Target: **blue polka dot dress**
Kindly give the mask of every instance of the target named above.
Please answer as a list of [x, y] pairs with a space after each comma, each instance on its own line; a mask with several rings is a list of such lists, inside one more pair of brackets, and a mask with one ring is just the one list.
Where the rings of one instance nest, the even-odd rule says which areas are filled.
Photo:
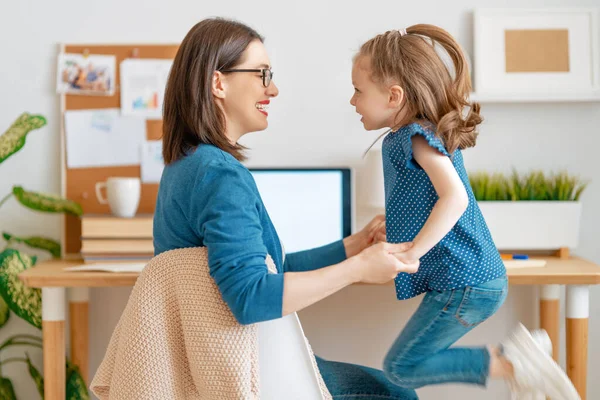
[[430, 290], [448, 290], [462, 288], [483, 283], [505, 275], [506, 271], [472, 191], [464, 165], [461, 151], [457, 149], [452, 156], [447, 152], [440, 139], [431, 130], [413, 122], [386, 136], [382, 144], [382, 153], [385, 188], [387, 241], [391, 243], [399, 243], [412, 241], [424, 225], [438, 198], [437, 194], [429, 178], [413, 157], [411, 137], [417, 134], [423, 136], [431, 146], [443, 154], [450, 157], [468, 194], [469, 205], [456, 224], [442, 240], [420, 259], [420, 268], [416, 274], [400, 273], [395, 280], [396, 293], [399, 300], [411, 298]]

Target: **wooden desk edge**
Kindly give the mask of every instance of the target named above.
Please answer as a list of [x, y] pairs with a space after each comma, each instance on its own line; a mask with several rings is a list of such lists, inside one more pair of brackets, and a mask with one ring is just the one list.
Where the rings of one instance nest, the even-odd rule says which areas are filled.
[[[133, 286], [140, 275], [136, 273], [102, 273], [104, 272], [94, 273], [89, 272], [84, 276], [78, 277], [70, 276], [66, 279], [65, 277], [58, 275], [49, 277], [27, 276], [19, 275], [19, 279], [27, 286], [36, 288], [49, 287], [106, 287], [129, 286]], [[94, 278], [94, 283], [90, 284], [90, 278]], [[105, 274], [111, 274], [109, 277]], [[97, 277], [93, 276], [95, 273]]]
[[[44, 287], [101, 287], [124, 286], [133, 286], [138, 278], [139, 273], [85, 272], [69, 272], [61, 273], [62, 268], [82, 264], [83, 260], [50, 260], [41, 263], [30, 269], [19, 274], [19, 278], [26, 286], [39, 288]], [[561, 260], [557, 258], [545, 258], [554, 263], [566, 263], [570, 262], [583, 263], [585, 268], [598, 268], [593, 272], [578, 272], [547, 275], [543, 274], [545, 267], [520, 268], [508, 269], [509, 283], [515, 285], [541, 285], [550, 284], [573, 285], [595, 285], [600, 284], [600, 266], [579, 257], [572, 257], [566, 260]], [[53, 268], [42, 276], [38, 271], [43, 268], [46, 269]], [[393, 280], [383, 285], [393, 286]]]

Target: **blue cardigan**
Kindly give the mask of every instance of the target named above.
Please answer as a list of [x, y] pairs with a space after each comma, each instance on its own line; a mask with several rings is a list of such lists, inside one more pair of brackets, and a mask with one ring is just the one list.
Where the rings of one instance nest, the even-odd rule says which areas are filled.
[[[237, 320], [244, 325], [282, 317], [282, 308], [284, 277], [283, 272], [297, 272], [313, 270], [341, 262], [346, 256], [342, 240], [319, 248], [290, 254], [284, 258], [279, 238], [266, 210], [250, 171], [231, 155], [211, 145], [200, 145], [196, 150], [185, 157], [165, 167], [160, 184], [154, 218], [153, 232], [155, 255], [172, 249], [202, 246], [207, 246], [210, 272], [219, 288], [224, 300], [228, 304]], [[265, 262], [266, 254], [271, 255], [279, 273], [269, 274]]]

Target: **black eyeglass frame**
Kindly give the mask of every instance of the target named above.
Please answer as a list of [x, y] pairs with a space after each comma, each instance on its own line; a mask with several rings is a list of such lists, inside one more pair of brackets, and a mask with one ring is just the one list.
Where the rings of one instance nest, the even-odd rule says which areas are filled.
[[259, 72], [261, 73], [262, 81], [263, 85], [265, 88], [269, 86], [271, 81], [272, 81], [273, 73], [271, 69], [269, 68], [264, 68], [260, 69], [228, 69], [218, 70], [223, 73], [242, 72], [254, 72], [258, 73]]

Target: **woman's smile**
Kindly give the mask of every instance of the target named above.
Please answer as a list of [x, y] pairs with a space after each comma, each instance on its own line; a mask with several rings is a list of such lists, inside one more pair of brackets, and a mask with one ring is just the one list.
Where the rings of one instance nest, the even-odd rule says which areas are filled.
[[268, 116], [268, 114], [267, 110], [269, 106], [270, 102], [270, 100], [265, 100], [256, 103], [256, 107], [258, 110], [260, 112], [266, 116]]

